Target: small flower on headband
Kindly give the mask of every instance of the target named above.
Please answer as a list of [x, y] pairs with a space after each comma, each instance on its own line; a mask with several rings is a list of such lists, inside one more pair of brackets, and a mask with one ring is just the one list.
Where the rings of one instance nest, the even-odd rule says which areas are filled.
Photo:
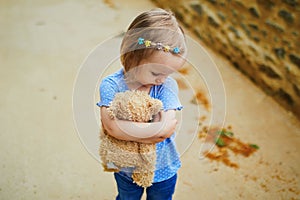
[[138, 41], [139, 46], [140, 45], [144, 44], [144, 38], [139, 38]]
[[180, 53], [180, 49], [177, 47], [176, 47], [173, 49], [173, 53], [178, 54]]
[[170, 48], [170, 46], [164, 46], [163, 50], [166, 52], [169, 52]]
[[147, 40], [144, 42], [146, 47], [150, 47], [151, 45], [151, 41]]
[[156, 43], [156, 49], [158, 50], [162, 50], [163, 46], [162, 43]]

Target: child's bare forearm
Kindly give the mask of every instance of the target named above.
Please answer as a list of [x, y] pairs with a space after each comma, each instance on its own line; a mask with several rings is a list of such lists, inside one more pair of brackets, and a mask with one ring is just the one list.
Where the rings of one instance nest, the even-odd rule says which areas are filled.
[[104, 127], [110, 135], [114, 137], [122, 140], [135, 141], [147, 143], [154, 143], [159, 142], [171, 136], [175, 130], [176, 125], [177, 121], [173, 116], [171, 111], [162, 113], [159, 122], [145, 123], [135, 122], [122, 120], [110, 119], [107, 112], [106, 108], [101, 108], [101, 119]]
[[108, 133], [114, 137], [123, 140], [134, 141], [146, 143], [154, 143], [162, 141], [167, 138], [170, 137], [173, 132], [174, 132], [171, 126], [173, 126], [172, 124], [176, 125], [176, 122], [163, 122], [143, 123], [120, 120], [112, 120], [110, 123], [110, 128], [107, 128]]

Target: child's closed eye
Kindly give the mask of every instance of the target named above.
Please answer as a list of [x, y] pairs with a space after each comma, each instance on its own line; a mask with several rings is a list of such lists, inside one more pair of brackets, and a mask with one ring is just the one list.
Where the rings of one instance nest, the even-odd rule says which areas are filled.
[[154, 76], [159, 76], [161, 74], [158, 73], [152, 72], [150, 73]]

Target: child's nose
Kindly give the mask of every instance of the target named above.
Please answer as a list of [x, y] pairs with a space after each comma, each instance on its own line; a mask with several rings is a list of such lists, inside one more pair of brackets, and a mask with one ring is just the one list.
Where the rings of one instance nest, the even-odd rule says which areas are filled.
[[163, 77], [156, 79], [156, 83], [163, 83], [165, 81], [166, 77]]

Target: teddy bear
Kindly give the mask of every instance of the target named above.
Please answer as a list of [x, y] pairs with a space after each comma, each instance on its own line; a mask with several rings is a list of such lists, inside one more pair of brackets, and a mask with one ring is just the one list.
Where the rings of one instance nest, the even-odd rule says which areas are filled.
[[[117, 172], [122, 170], [133, 169], [132, 174], [133, 181], [138, 185], [144, 187], [148, 187], [152, 185], [154, 175], [156, 159], [156, 144], [141, 143], [132, 141], [126, 141], [117, 139], [109, 135], [102, 125], [102, 130], [100, 134], [100, 145], [99, 152], [103, 167], [105, 171]], [[157, 99], [151, 98], [147, 92], [135, 90], [136, 91], [128, 91], [116, 93], [115, 97], [108, 107], [108, 112], [112, 120], [113, 119], [127, 120], [135, 122], [151, 122], [154, 116], [158, 114], [162, 108], [162, 102]]]

